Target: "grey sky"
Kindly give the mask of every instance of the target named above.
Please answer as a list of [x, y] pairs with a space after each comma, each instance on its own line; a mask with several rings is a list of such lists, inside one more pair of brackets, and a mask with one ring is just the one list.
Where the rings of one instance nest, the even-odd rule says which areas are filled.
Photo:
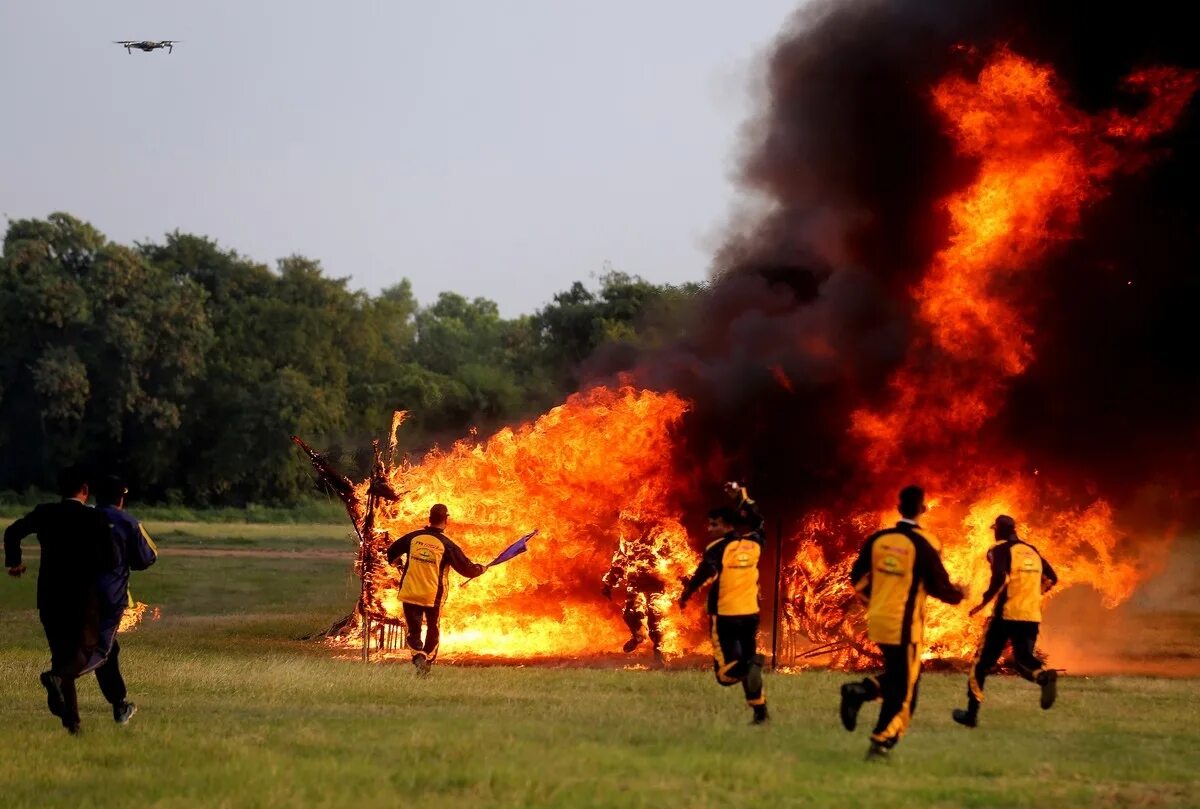
[[[506, 315], [532, 311], [570, 283], [596, 275], [605, 264], [663, 283], [701, 279], [735, 193], [730, 181], [739, 126], [751, 110], [751, 78], [759, 56], [782, 27], [797, 0], [684, 0], [581, 2], [542, 0], [395, 2], [312, 0], [6, 0], [0, 4], [0, 71], [6, 91], [0, 149], [0, 212], [17, 219], [64, 210], [86, 219], [117, 241], [156, 239], [173, 229], [208, 235], [256, 260], [269, 262], [295, 251], [319, 259], [332, 276], [352, 276], [351, 286], [375, 291], [408, 276], [423, 302], [445, 289], [497, 299]], [[125, 53], [112, 39], [182, 39], [175, 52]]]

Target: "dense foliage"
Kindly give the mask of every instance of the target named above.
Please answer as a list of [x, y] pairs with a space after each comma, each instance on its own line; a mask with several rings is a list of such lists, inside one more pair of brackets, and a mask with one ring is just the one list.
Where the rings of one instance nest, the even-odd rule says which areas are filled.
[[48, 488], [63, 463], [85, 462], [123, 471], [144, 498], [201, 505], [293, 502], [312, 488], [311, 474], [288, 439], [293, 432], [337, 453], [350, 472], [361, 471], [370, 436], [384, 432], [395, 408], [411, 411], [401, 437], [407, 450], [458, 437], [472, 428], [486, 430], [546, 408], [576, 388], [579, 365], [604, 342], [657, 340], [662, 327], [696, 289], [659, 286], [613, 271], [601, 277], [595, 291], [578, 282], [536, 313], [506, 320], [490, 300], [445, 291], [430, 305], [420, 306], [407, 279], [374, 295], [351, 289], [346, 278], [329, 278], [316, 261], [297, 255], [280, 260], [273, 270], [199, 236], [172, 232], [159, 244], [116, 245], [87, 223], [58, 212], [45, 219], [10, 222], [0, 262], [0, 489]]

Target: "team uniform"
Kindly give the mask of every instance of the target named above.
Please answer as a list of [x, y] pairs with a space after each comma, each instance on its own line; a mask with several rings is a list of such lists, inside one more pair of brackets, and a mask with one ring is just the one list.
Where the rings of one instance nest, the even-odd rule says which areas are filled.
[[[394, 565], [403, 557], [401, 564], [401, 583], [398, 595], [403, 607], [407, 644], [414, 653], [414, 660], [421, 659], [430, 663], [436, 658], [440, 637], [439, 622], [441, 606], [445, 597], [450, 568], [467, 578], [475, 578], [484, 572], [484, 566], [472, 562], [458, 546], [437, 528], [427, 526], [403, 536], [391, 544], [387, 552], [388, 561]], [[424, 640], [420, 637], [423, 620], [426, 626]]]
[[1048, 708], [1054, 701], [1053, 691], [1057, 673], [1046, 669], [1034, 653], [1042, 616], [1042, 594], [1057, 583], [1057, 575], [1034, 547], [1014, 536], [995, 545], [987, 552], [991, 570], [991, 579], [980, 606], [996, 599], [994, 611], [985, 628], [983, 640], [973, 661], [968, 680], [968, 713], [972, 723], [983, 700], [984, 682], [1006, 647], [1011, 644], [1013, 661], [1019, 674], [1025, 679], [1043, 686], [1042, 708]]
[[701, 561], [685, 587], [682, 597], [685, 601], [706, 584], [712, 583], [707, 596], [707, 611], [709, 615], [714, 671], [718, 683], [724, 687], [742, 683], [747, 704], [754, 709], [756, 720], [766, 718], [766, 702], [761, 673], [764, 660], [756, 651], [760, 606], [758, 567], [764, 545], [763, 522], [754, 502], [743, 494], [739, 508], [748, 524], [747, 528], [734, 530], [707, 546]]
[[[928, 595], [950, 604], [960, 603], [963, 595], [951, 582], [940, 558], [941, 544], [913, 521], [903, 520], [894, 527], [880, 531], [868, 538], [851, 568], [851, 580], [856, 591], [867, 600], [867, 636], [880, 647], [884, 663], [883, 674], [843, 688], [843, 702], [848, 688], [854, 690], [862, 701], [882, 700], [879, 717], [871, 737], [873, 744], [883, 748], [892, 748], [907, 730], [916, 707], [921, 666], [921, 653]], [[846, 728], [854, 729], [852, 720]]]
[[100, 577], [115, 567], [118, 553], [107, 520], [101, 512], [74, 499], [66, 499], [61, 502], [41, 505], [9, 526], [4, 535], [5, 563], [9, 569], [21, 565], [21, 539], [35, 533], [42, 548], [37, 586], [37, 607], [51, 653], [51, 668], [41, 676], [48, 693], [48, 706], [69, 730], [77, 729], [80, 722], [75, 681], [83, 673], [99, 643], [100, 595], [98, 585]]
[[158, 555], [157, 546], [139, 521], [123, 510], [113, 505], [97, 508], [106, 519], [115, 544], [116, 564], [99, 578], [98, 623], [98, 643], [82, 673], [94, 671], [102, 693], [113, 707], [115, 716], [124, 708], [127, 693], [126, 686], [119, 667], [119, 645], [116, 634], [125, 610], [133, 604], [128, 585], [131, 570], [143, 571], [154, 564]]

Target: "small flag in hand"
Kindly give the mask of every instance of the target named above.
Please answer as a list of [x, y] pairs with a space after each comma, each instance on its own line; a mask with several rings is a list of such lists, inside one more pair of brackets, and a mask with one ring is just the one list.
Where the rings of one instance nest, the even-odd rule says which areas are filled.
[[486, 567], [492, 567], [510, 560], [526, 551], [528, 541], [539, 532], [537, 528], [529, 533], [523, 536], [504, 550], [491, 562]]

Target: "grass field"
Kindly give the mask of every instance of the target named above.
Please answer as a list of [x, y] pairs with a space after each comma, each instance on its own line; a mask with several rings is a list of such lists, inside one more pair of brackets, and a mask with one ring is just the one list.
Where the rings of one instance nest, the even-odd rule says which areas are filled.
[[[367, 806], [757, 807], [1194, 806], [1200, 804], [1200, 717], [1193, 679], [1064, 678], [1057, 707], [1042, 713], [1033, 688], [1009, 677], [992, 680], [981, 728], [971, 732], [953, 725], [947, 713], [963, 696], [960, 676], [926, 675], [914, 727], [887, 765], [864, 765], [865, 733], [846, 734], [836, 720], [836, 690], [844, 675], [823, 672], [769, 676], [767, 688], [775, 721], [767, 728], [753, 728], [735, 690], [718, 689], [707, 672], [441, 666], [428, 679], [417, 679], [406, 664], [371, 665], [331, 658], [326, 649], [294, 638], [321, 628], [346, 610], [356, 595], [346, 531], [333, 526], [204, 526], [151, 524], [165, 553], [158, 566], [134, 579], [136, 597], [162, 607], [163, 617], [122, 638], [124, 670], [140, 712], [127, 727], [115, 727], [92, 679], [80, 683], [85, 734], [73, 739], [46, 712], [36, 677], [48, 658], [35, 616], [33, 575], [0, 585], [0, 676], [6, 684], [0, 739], [0, 806]], [[221, 555], [221, 549], [286, 550], [287, 557]]]

